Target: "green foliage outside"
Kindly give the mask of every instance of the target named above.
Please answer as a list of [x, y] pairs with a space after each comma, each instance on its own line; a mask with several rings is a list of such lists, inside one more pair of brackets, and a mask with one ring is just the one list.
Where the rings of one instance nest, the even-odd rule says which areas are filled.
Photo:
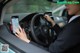
[[61, 6], [54, 3], [49, 2], [46, 0], [21, 0], [17, 2], [15, 4], [6, 10], [8, 11], [6, 12], [7, 14], [12, 13], [28, 13], [41, 12], [48, 12], [53, 10], [54, 7], [54, 9], [59, 6]]

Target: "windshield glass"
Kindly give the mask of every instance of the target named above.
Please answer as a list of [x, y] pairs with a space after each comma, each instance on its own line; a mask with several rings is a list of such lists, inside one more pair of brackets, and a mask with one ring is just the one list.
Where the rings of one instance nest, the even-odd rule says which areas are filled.
[[8, 14], [17, 13], [28, 13], [41, 12], [41, 13], [44, 12], [52, 12], [52, 10], [58, 8], [60, 6], [62, 6], [55, 3], [48, 2], [47, 0], [20, 0], [6, 10], [7, 15]]

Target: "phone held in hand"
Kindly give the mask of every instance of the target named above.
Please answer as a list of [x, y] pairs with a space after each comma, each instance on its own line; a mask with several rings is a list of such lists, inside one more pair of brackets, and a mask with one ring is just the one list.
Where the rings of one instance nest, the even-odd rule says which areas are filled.
[[19, 19], [18, 21], [19, 17], [17, 16], [12, 16], [11, 19], [12, 23], [12, 27], [13, 33], [16, 33], [16, 29], [19, 29]]

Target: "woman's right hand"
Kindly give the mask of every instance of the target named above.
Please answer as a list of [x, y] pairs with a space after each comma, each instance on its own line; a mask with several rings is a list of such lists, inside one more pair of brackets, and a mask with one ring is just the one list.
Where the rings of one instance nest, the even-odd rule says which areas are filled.
[[51, 19], [49, 15], [45, 14], [44, 17], [44, 18], [52, 24], [52, 28], [55, 24], [54, 20]]
[[28, 43], [30, 42], [30, 41], [27, 36], [27, 35], [24, 30], [25, 29], [22, 29], [19, 25], [19, 29], [16, 29], [16, 31], [15, 35], [22, 40]]
[[50, 16], [46, 14], [45, 14], [44, 17], [47, 21], [52, 22], [54, 21], [50, 18]]

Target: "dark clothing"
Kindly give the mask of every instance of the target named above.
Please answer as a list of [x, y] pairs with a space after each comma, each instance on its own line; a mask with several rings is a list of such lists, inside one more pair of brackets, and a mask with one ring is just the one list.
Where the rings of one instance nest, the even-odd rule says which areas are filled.
[[80, 17], [79, 17], [75, 19], [66, 25], [63, 29], [63, 30], [60, 29], [58, 25], [56, 25], [54, 26], [54, 30], [57, 30], [55, 32], [60, 35], [57, 36], [57, 38], [49, 47], [49, 49], [50, 53], [80, 53]]
[[60, 25], [55, 24], [55, 26], [50, 29], [53, 29], [55, 32], [56, 33], [52, 36], [54, 36], [52, 42], [53, 42], [58, 38], [56, 37], [60, 34], [59, 33], [64, 29], [58, 26]]
[[56, 36], [57, 35], [61, 32], [63, 28], [60, 28], [56, 23], [54, 27], [51, 28], [56, 32]]
[[54, 42], [54, 43], [51, 44], [49, 48], [49, 51], [52, 53], [80, 53], [80, 17], [79, 17], [75, 19], [71, 22], [67, 24], [64, 28], [59, 34], [57, 38]]

